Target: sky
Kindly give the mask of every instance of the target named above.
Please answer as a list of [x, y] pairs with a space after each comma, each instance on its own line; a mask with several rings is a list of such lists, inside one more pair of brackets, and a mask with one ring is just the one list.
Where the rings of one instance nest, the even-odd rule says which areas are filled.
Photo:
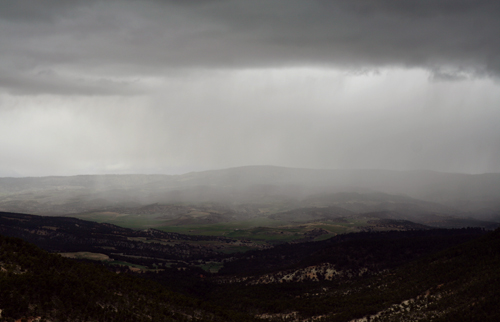
[[500, 171], [500, 2], [488, 0], [415, 0], [399, 1], [379, 0], [122, 0], [0, 0], [0, 177], [125, 173], [174, 174], [249, 165], [271, 165], [302, 168], [415, 170], [419, 169], [476, 174]]

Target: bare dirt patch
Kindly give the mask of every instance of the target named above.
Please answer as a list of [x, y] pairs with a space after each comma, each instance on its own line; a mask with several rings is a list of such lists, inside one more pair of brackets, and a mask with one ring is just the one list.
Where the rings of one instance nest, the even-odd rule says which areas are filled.
[[100, 261], [108, 261], [112, 260], [107, 255], [99, 253], [83, 252], [75, 252], [71, 253], [59, 253], [61, 256], [69, 258], [80, 259], [86, 259]]

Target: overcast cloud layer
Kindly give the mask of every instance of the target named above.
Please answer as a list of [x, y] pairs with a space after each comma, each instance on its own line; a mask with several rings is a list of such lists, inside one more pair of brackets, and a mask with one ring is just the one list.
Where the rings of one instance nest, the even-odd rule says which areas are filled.
[[314, 168], [376, 168], [401, 170], [418, 169], [471, 173], [500, 172], [500, 1], [431, 0], [385, 1], [357, 0], [229, 0], [137, 1], [113, 0], [73, 1], [51, 0], [0, 0], [0, 176], [68, 175], [86, 173], [182, 173], [188, 171], [258, 164]]

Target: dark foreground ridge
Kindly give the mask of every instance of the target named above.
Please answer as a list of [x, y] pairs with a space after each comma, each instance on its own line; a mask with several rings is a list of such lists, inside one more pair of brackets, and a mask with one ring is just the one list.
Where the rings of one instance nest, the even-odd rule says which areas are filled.
[[[209, 274], [198, 267], [174, 265], [137, 274], [130, 272], [116, 274], [116, 267], [98, 263], [80, 262], [49, 253], [19, 239], [0, 236], [0, 321], [12, 321], [23, 318], [51, 321], [357, 321], [409, 321], [499, 321], [500, 279], [500, 229], [490, 232], [475, 228], [463, 229], [441, 229], [402, 231], [366, 232], [341, 235], [323, 241], [285, 244], [264, 250], [228, 255], [220, 274]], [[90, 224], [69, 218], [64, 218], [70, 231], [75, 224], [85, 227], [102, 235], [142, 234], [148, 232], [133, 231], [110, 225]], [[33, 218], [3, 214], [12, 218], [7, 220], [27, 223]], [[28, 231], [35, 228], [24, 227], [18, 231]]]
[[79, 262], [48, 253], [20, 239], [0, 236], [0, 303], [1, 321], [12, 321], [20, 319], [43, 321], [243, 321], [252, 321], [252, 318], [241, 313], [235, 313], [228, 309], [222, 310], [205, 302], [172, 292], [156, 283], [127, 274], [117, 274], [100, 265]]

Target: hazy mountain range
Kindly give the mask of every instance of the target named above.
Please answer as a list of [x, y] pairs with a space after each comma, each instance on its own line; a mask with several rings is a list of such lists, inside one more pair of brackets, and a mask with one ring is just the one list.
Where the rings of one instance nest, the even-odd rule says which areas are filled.
[[[98, 269], [44, 253], [18, 240], [0, 237], [0, 297], [2, 318], [49, 318], [54, 321], [65, 321], [69, 318], [106, 321], [123, 320], [180, 321], [184, 318], [219, 321], [411, 321], [415, 320], [458, 321], [497, 321], [499, 229], [489, 233], [482, 228], [493, 229], [500, 224], [500, 174], [468, 175], [421, 171], [403, 172], [379, 170], [317, 170], [254, 166], [172, 176], [160, 175], [120, 175], [25, 178], [0, 178], [0, 210], [48, 215], [38, 216], [15, 213], [0, 213], [0, 235], [19, 237], [65, 257], [96, 261], [103, 267]], [[133, 218], [136, 227], [148, 222], [159, 229], [134, 230], [106, 223], [97, 223], [69, 217], [111, 222], [112, 217]], [[69, 279], [79, 290], [45, 285], [64, 285]], [[483, 227], [462, 229], [436, 229], [437, 227], [460, 228], [469, 226]], [[189, 234], [170, 232], [178, 228]], [[138, 293], [145, 304], [133, 298]]]
[[411, 216], [427, 213], [450, 215], [496, 221], [500, 221], [500, 173], [474, 175], [425, 171], [353, 170], [323, 170], [301, 169], [267, 166], [248, 166], [244, 167], [190, 173], [179, 175], [88, 175], [57, 177], [0, 178], [0, 210], [16, 212], [49, 215], [73, 214], [119, 207], [138, 209], [150, 205], [218, 203], [229, 207], [240, 217], [255, 215], [255, 206], [275, 205], [277, 210], [270, 213], [310, 207], [337, 207], [357, 213], [384, 211], [396, 211]]

